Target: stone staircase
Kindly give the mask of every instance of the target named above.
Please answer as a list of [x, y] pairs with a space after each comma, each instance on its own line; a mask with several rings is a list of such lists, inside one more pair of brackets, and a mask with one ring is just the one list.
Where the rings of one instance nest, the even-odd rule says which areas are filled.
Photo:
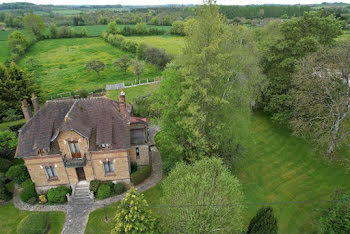
[[71, 197], [69, 202], [75, 204], [83, 204], [90, 203], [93, 201], [93, 197], [89, 189], [89, 183], [85, 181], [80, 181], [76, 186]]

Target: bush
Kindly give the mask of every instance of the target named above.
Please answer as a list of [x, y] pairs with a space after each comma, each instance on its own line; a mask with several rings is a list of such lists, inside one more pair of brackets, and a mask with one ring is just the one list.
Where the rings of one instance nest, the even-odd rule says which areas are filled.
[[21, 187], [24, 189], [20, 192], [19, 196], [22, 201], [30, 203], [29, 200], [33, 198], [34, 198], [34, 204], [36, 200], [36, 197], [35, 184], [29, 179], [27, 180], [21, 184]]
[[31, 197], [33, 198], [28, 199], [26, 202], [33, 205], [36, 203], [37, 199], [36, 197]]
[[104, 181], [101, 183], [107, 185], [112, 189], [113, 189], [114, 183], [111, 181]]
[[86, 90], [80, 90], [76, 93], [81, 97], [79, 98], [87, 98], [89, 94], [90, 93]]
[[12, 162], [6, 159], [0, 158], [0, 172], [6, 173], [8, 170], [13, 164]]
[[90, 191], [94, 192], [94, 194], [96, 194], [98, 190], [98, 189], [102, 182], [99, 180], [92, 180], [90, 183], [89, 187]]
[[4, 114], [4, 116], [2, 120], [4, 122], [6, 122], [15, 121], [23, 118], [23, 116], [17, 113], [16, 110], [12, 109], [8, 109]]
[[47, 201], [46, 195], [39, 195], [39, 203], [46, 203]]
[[103, 184], [98, 188], [97, 197], [99, 199], [104, 199], [110, 197], [111, 193], [111, 189], [110, 186], [107, 185], [107, 184]]
[[148, 165], [140, 169], [134, 173], [131, 174], [131, 180], [134, 185], [137, 185], [141, 183], [151, 175], [152, 169], [151, 165]]
[[9, 126], [9, 130], [15, 133], [19, 132], [17, 131], [25, 124], [22, 122], [19, 123], [14, 125], [13, 124], [10, 128]]
[[59, 186], [55, 188], [51, 188], [48, 192], [47, 197], [49, 202], [52, 203], [63, 203], [67, 201], [66, 193], [67, 195], [67, 193], [71, 194], [71, 189], [64, 186]]
[[5, 185], [5, 182], [1, 181], [0, 184], [0, 201], [5, 201], [11, 199], [12, 195], [11, 192], [8, 191]]
[[20, 184], [24, 182], [26, 180], [30, 178], [29, 174], [25, 165], [21, 164], [19, 165], [15, 165], [10, 167], [8, 171], [6, 172], [6, 176], [10, 179], [14, 181], [18, 184]]
[[131, 162], [131, 174], [136, 172], [138, 170], [138, 166], [136, 162]]
[[27, 216], [21, 220], [17, 227], [17, 233], [20, 234], [42, 234], [47, 233], [49, 225], [47, 213], [32, 213]]
[[126, 187], [125, 187], [124, 183], [117, 183], [116, 185], [115, 183], [113, 190], [114, 188], [114, 193], [117, 195], [124, 193], [126, 191]]
[[277, 218], [274, 216], [272, 207], [263, 207], [258, 210], [257, 214], [253, 217], [249, 224], [248, 231], [247, 229], [247, 234], [250, 233], [269, 233], [273, 234], [278, 232]]

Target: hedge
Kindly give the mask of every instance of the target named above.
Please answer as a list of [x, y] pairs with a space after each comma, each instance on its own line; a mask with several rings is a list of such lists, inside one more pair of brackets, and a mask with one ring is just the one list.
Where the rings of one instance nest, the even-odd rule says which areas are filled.
[[0, 201], [6, 201], [10, 199], [11, 199], [12, 196], [11, 191], [10, 193], [6, 187], [5, 183], [2, 181], [0, 181]]
[[67, 193], [71, 194], [72, 190], [71, 189], [64, 186], [59, 186], [55, 188], [51, 188], [48, 192], [47, 197], [49, 202], [52, 203], [63, 203], [67, 201], [67, 197], [66, 196]]
[[111, 188], [110, 186], [106, 184], [103, 184], [99, 186], [97, 194], [97, 198], [99, 199], [103, 199], [107, 198], [111, 196]]
[[96, 194], [98, 190], [98, 189], [102, 182], [99, 180], [93, 180], [90, 182], [89, 189], [91, 191], [95, 193], [93, 194]]
[[[21, 184], [21, 187], [24, 189], [20, 192], [19, 196], [22, 201], [27, 202], [31, 199], [31, 200], [35, 202], [36, 200], [36, 194], [37, 196], [35, 189], [35, 184], [30, 180], [32, 179], [29, 179], [27, 180]], [[32, 203], [34, 202], [29, 202]]]
[[0, 158], [0, 172], [6, 173], [8, 170], [13, 164], [12, 162], [6, 159]]
[[10, 167], [8, 171], [6, 173], [6, 177], [7, 177], [12, 180], [14, 180], [17, 184], [21, 184], [26, 180], [30, 178], [29, 174], [25, 165], [21, 164], [19, 165], [15, 165]]
[[48, 232], [49, 226], [48, 217], [46, 213], [32, 213], [27, 216], [21, 220], [17, 227], [17, 233], [20, 234], [43, 234]]
[[113, 189], [115, 194], [118, 195], [124, 193], [126, 190], [125, 184], [123, 183], [117, 183], [116, 185], [115, 183]]
[[131, 174], [131, 180], [134, 185], [137, 185], [141, 183], [150, 176], [152, 172], [152, 168], [151, 165], [148, 165], [140, 169], [134, 173]]

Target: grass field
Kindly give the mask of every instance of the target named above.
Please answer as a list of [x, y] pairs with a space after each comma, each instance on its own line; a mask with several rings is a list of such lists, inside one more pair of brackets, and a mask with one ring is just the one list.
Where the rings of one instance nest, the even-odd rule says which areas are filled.
[[[127, 88], [124, 89], [126, 96], [126, 102], [129, 103], [133, 103], [133, 102], [137, 97], [149, 94], [151, 93], [158, 88], [158, 84], [152, 84], [148, 85], [145, 85]], [[119, 100], [119, 95], [121, 90], [113, 90], [107, 92], [107, 97], [116, 101]], [[0, 127], [1, 129], [1, 124]]]
[[10, 52], [8, 48], [8, 44], [7, 41], [0, 41], [0, 63], [2, 63], [6, 61], [6, 59], [10, 57]]
[[[271, 204], [278, 219], [279, 233], [313, 233], [314, 229], [312, 225], [313, 217], [318, 214], [313, 210], [327, 204], [318, 202], [318, 200], [328, 200], [333, 191], [340, 188], [350, 191], [350, 174], [346, 172], [343, 168], [334, 164], [330, 165], [326, 164], [318, 154], [314, 151], [312, 146], [301, 139], [290, 135], [289, 131], [275, 127], [267, 117], [259, 114], [249, 117], [251, 123], [249, 133], [250, 137], [246, 139], [245, 145], [246, 145], [245, 157], [238, 170], [238, 176], [242, 184], [247, 203], [253, 205], [248, 205], [244, 217], [246, 228], [250, 220], [256, 213], [263, 203], [282, 202], [279, 204]], [[93, 233], [98, 230], [102, 233], [108, 233], [114, 225], [105, 225], [103, 220], [104, 215], [104, 211], [101, 209], [91, 213], [89, 219], [87, 233]], [[154, 204], [160, 204], [161, 188], [159, 185], [145, 192], [145, 196], [151, 206]], [[116, 205], [106, 207], [108, 217], [114, 217], [116, 213]], [[153, 208], [154, 213], [159, 213], [159, 208]], [[294, 201], [312, 201], [297, 203]]]
[[[107, 84], [112, 84], [127, 81], [135, 80], [135, 75], [129, 71], [125, 74], [121, 71], [115, 68], [112, 64], [118, 57], [127, 53], [120, 50], [106, 43], [100, 38], [75, 38], [71, 39], [58, 39], [41, 41], [32, 46], [21, 60], [19, 64], [24, 68], [32, 69], [28, 63], [28, 59], [33, 58], [39, 62], [35, 67], [34, 72], [34, 76], [42, 88], [44, 98], [49, 99], [52, 95], [60, 93], [82, 90], [92, 90], [102, 88]], [[96, 73], [87, 71], [85, 67], [86, 63], [93, 59], [101, 59], [106, 65], [106, 70], [102, 72], [100, 78], [97, 77]], [[141, 75], [141, 79], [155, 77], [160, 75], [160, 71], [155, 71], [154, 66], [146, 64], [145, 72]], [[128, 54], [131, 57], [132, 55]]]
[[178, 36], [162, 35], [164, 36], [137, 36], [127, 37], [137, 42], [143, 42], [149, 45], [164, 49], [170, 54], [174, 56], [181, 53], [184, 46], [184, 37]]
[[[1, 233], [12, 234], [16, 233], [16, 229], [19, 222], [25, 217], [32, 212], [19, 210], [11, 203], [8, 204], [0, 205], [0, 221]], [[62, 212], [58, 212], [54, 211], [56, 212], [47, 212], [50, 224], [50, 229], [49, 234], [60, 234], [64, 223], [65, 218], [65, 214]]]

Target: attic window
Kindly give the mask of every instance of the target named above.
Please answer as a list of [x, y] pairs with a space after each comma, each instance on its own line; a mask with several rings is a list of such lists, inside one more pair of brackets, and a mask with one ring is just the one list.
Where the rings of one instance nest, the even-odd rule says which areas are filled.
[[101, 147], [103, 149], [108, 149], [110, 145], [111, 144], [102, 144]]

